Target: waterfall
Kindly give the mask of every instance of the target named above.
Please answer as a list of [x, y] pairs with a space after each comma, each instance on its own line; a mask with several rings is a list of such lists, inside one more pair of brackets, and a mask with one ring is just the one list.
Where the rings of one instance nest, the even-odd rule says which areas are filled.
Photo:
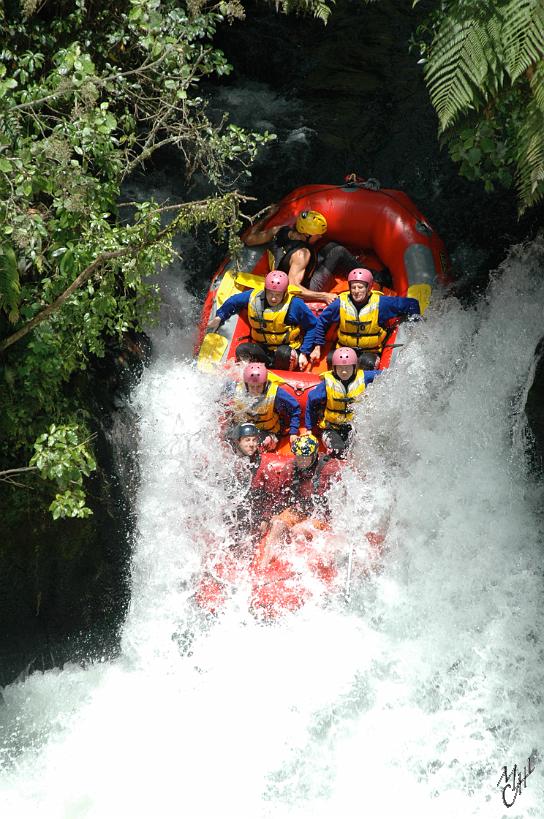
[[[140, 483], [136, 500], [137, 522], [132, 569], [132, 598], [117, 659], [34, 674], [6, 688], [0, 712], [0, 808], [8, 819], [121, 819], [125, 817], [367, 818], [372, 819], [543, 816], [544, 762], [539, 761], [544, 736], [543, 553], [538, 506], [542, 488], [527, 469], [523, 408], [544, 312], [543, 241], [515, 249], [494, 277], [484, 298], [470, 308], [438, 294], [423, 322], [414, 326], [396, 365], [370, 387], [358, 418], [360, 432], [353, 452], [357, 465], [333, 491], [333, 526], [337, 535], [339, 572], [343, 578], [352, 546], [354, 570], [349, 604], [340, 592], [269, 624], [252, 616], [243, 587], [235, 591], [219, 617], [204, 616], [195, 605], [194, 594], [206, 552], [213, 545], [229, 544], [232, 535], [224, 520], [232, 464], [218, 442], [217, 411], [223, 380], [198, 372], [191, 360], [191, 337], [178, 326], [197, 322], [197, 304], [186, 298], [181, 281], [170, 278], [164, 297], [170, 303], [169, 317], [154, 334], [154, 357], [131, 401], [139, 426]], [[508, 813], [498, 784], [504, 768], [522, 770], [531, 754], [535, 765]], [[382, 530], [387, 548], [379, 572], [365, 573], [364, 531]]]

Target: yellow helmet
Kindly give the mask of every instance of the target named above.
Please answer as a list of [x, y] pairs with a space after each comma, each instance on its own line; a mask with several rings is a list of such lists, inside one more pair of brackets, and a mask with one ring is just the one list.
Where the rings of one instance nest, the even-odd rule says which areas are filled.
[[312, 433], [308, 433], [299, 436], [291, 445], [291, 449], [294, 455], [306, 457], [307, 456], [313, 455], [317, 452], [319, 445], [317, 438]]
[[325, 217], [320, 212], [311, 210], [308, 211], [304, 210], [298, 216], [296, 222], [296, 230], [300, 233], [310, 235], [323, 235], [327, 230], [327, 222]]

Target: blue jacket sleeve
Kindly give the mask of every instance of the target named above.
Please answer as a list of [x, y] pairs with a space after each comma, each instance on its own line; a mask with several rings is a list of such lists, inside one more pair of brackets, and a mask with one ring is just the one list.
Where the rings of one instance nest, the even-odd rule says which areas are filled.
[[401, 316], [409, 315], [420, 314], [420, 308], [418, 300], [413, 298], [384, 296], [380, 296], [378, 311], [378, 323], [381, 327], [387, 320]]
[[326, 307], [317, 320], [314, 333], [313, 340], [314, 346], [322, 346], [325, 342], [325, 336], [331, 324], [339, 321], [340, 311], [340, 299], [335, 299], [331, 304]]
[[365, 372], [364, 370], [365, 386], [366, 386], [373, 381], [375, 377], [381, 375], [383, 371], [381, 370], [366, 370]]
[[325, 383], [322, 381], [308, 393], [305, 416], [305, 426], [307, 429], [311, 429], [315, 427], [319, 421], [321, 413], [326, 404], [326, 390]]
[[289, 418], [290, 425], [289, 432], [290, 436], [299, 434], [301, 410], [297, 400], [293, 397], [285, 390], [278, 386], [274, 404], [274, 408], [279, 415]]
[[216, 314], [221, 320], [221, 325], [232, 316], [235, 314], [240, 313], [243, 308], [247, 307], [252, 290], [246, 290], [241, 293], [233, 295], [225, 301], [221, 307], [217, 310]]
[[314, 329], [316, 324], [316, 319], [314, 315], [300, 298], [294, 297], [291, 302], [286, 317], [286, 323], [298, 326], [304, 331], [304, 337], [300, 352], [307, 353], [312, 350], [314, 345], [313, 340]]

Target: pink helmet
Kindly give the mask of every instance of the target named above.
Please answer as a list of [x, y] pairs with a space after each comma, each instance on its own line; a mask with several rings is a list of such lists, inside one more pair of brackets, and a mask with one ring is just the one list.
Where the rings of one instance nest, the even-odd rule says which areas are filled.
[[289, 283], [288, 276], [284, 271], [274, 270], [267, 274], [265, 281], [265, 289], [275, 292], [279, 292], [282, 293], [286, 291]]
[[264, 384], [267, 380], [268, 375], [266, 365], [260, 362], [254, 362], [246, 365], [243, 371], [243, 380], [245, 384]]
[[332, 357], [332, 366], [342, 365], [347, 366], [357, 366], [357, 354], [353, 348], [346, 347], [342, 347], [335, 350]]
[[348, 283], [354, 281], [359, 281], [366, 282], [370, 287], [374, 281], [373, 275], [371, 271], [365, 268], [356, 268], [351, 270], [348, 276]]

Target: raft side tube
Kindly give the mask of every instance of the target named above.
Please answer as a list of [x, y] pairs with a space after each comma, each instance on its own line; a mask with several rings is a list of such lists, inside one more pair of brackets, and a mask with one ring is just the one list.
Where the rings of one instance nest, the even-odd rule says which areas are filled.
[[391, 270], [395, 287], [400, 296], [405, 294], [411, 281], [410, 270], [421, 268], [421, 262], [410, 260], [411, 255], [420, 255], [422, 251], [413, 251], [409, 254], [410, 266], [407, 267], [404, 257], [405, 251], [414, 244], [429, 249], [431, 256], [426, 255], [424, 268], [432, 282], [446, 280], [449, 262], [443, 242], [413, 202], [403, 192], [387, 189], [373, 191], [361, 188], [347, 190], [340, 186], [311, 185], [296, 189], [280, 203], [280, 209], [266, 225], [271, 226], [292, 221], [303, 208], [322, 211], [328, 222], [326, 240], [339, 242], [351, 248], [373, 248], [384, 265]]

